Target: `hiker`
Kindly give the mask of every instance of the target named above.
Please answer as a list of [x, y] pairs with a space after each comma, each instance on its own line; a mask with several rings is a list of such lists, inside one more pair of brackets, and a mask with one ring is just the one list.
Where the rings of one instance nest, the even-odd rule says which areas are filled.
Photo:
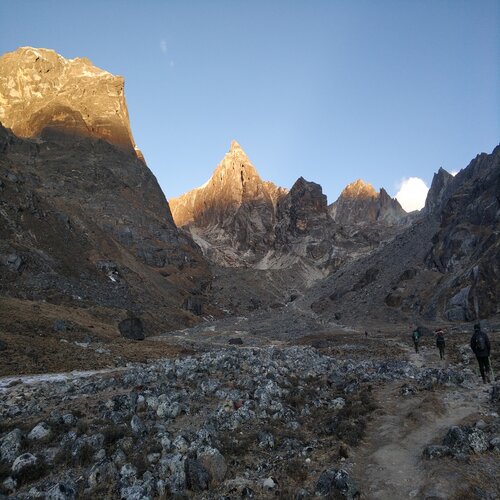
[[365, 330], [365, 337], [368, 337], [368, 332], [369, 331]]
[[483, 381], [483, 383], [490, 382], [490, 366], [489, 362], [490, 350], [490, 342], [488, 336], [482, 331], [479, 323], [474, 324], [474, 333], [471, 339], [470, 344], [471, 348], [476, 356]]
[[414, 341], [415, 352], [418, 353], [419, 345], [419, 340], [421, 335], [419, 329], [418, 331], [418, 328], [413, 331], [412, 335], [413, 343]]
[[444, 358], [445, 345], [444, 330], [440, 329], [439, 329], [435, 331], [437, 336], [436, 341], [436, 345], [439, 349], [440, 359], [443, 360]]

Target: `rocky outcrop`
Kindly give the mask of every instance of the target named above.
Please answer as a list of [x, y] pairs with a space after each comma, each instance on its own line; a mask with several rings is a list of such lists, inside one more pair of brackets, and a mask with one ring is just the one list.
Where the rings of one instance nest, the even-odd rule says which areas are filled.
[[124, 95], [124, 79], [96, 67], [86, 58], [66, 59], [52, 50], [23, 47], [0, 57], [0, 122], [6, 127], [11, 129], [18, 137], [67, 138], [90, 137], [103, 139], [112, 144], [134, 151], [135, 145], [130, 128], [127, 108]]
[[469, 320], [475, 318], [476, 314], [474, 300], [477, 300], [479, 317], [486, 317], [500, 312], [500, 241], [499, 233], [500, 221], [500, 145], [490, 154], [481, 153], [464, 169], [448, 182], [442, 208], [439, 215], [440, 229], [433, 239], [433, 246], [426, 260], [427, 265], [443, 274], [444, 278], [439, 290], [440, 299], [434, 307], [443, 307], [445, 316], [454, 320]]
[[453, 180], [453, 176], [441, 167], [438, 172], [434, 174], [430, 189], [429, 190], [427, 195], [424, 209], [424, 213], [430, 213], [437, 212], [441, 209], [446, 198], [447, 191]]
[[330, 215], [337, 223], [345, 225], [362, 224], [370, 224], [377, 221], [381, 221], [389, 225], [401, 223], [407, 214], [396, 199], [391, 198], [383, 187], [378, 194], [371, 184], [367, 184], [363, 180], [360, 179], [350, 184], [344, 189], [339, 197], [329, 208]]

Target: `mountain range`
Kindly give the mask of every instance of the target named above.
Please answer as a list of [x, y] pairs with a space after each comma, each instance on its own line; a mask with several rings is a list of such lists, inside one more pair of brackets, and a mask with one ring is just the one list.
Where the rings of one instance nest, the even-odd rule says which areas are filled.
[[[475, 299], [482, 318], [499, 314], [500, 148], [479, 155], [454, 177], [441, 168], [435, 175], [423, 210], [409, 215], [383, 188], [378, 191], [360, 179], [347, 186], [336, 201], [329, 205], [320, 185], [300, 177], [289, 190], [262, 179], [241, 146], [234, 141], [206, 184], [168, 202], [132, 138], [122, 79], [94, 66], [87, 58], [68, 60], [51, 50], [24, 47], [0, 57], [0, 279], [0, 300], [3, 304], [0, 325], [8, 332], [17, 332], [19, 324], [46, 326], [63, 316], [77, 325], [82, 310], [87, 323], [97, 323], [103, 335], [117, 335], [117, 324], [129, 318], [140, 318], [147, 334], [189, 326], [205, 319], [257, 310], [270, 311], [285, 307], [292, 300], [323, 322], [357, 322], [361, 316], [396, 322], [424, 320], [468, 321], [476, 319]], [[43, 319], [26, 313], [40, 301], [48, 310]]]

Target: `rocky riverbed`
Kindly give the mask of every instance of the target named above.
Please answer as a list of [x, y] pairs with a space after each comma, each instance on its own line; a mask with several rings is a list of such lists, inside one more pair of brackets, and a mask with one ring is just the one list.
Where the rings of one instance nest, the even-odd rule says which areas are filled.
[[[477, 377], [468, 366], [428, 367], [403, 359], [390, 361], [345, 359], [314, 348], [301, 346], [244, 348], [235, 346], [98, 373], [47, 379], [12, 379], [0, 388], [1, 453], [0, 486], [3, 494], [16, 498], [113, 498], [138, 499], [178, 497], [211, 498], [308, 498], [316, 495], [337, 498], [370, 497], [357, 469], [356, 458], [369, 437], [369, 429], [381, 411], [379, 394], [388, 387], [397, 387], [397, 399], [413, 398], [423, 394], [474, 392]], [[483, 399], [485, 416], [478, 430], [451, 430], [441, 437], [445, 444], [423, 443], [418, 452], [423, 461], [449, 459], [457, 449], [462, 461], [473, 455], [498, 456], [498, 412], [498, 386], [492, 386], [492, 402]]]

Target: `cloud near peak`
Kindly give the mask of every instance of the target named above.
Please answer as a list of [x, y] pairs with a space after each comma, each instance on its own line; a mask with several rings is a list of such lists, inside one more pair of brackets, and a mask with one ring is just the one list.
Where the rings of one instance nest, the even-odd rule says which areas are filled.
[[399, 190], [396, 195], [396, 198], [399, 202], [405, 211], [409, 212], [422, 209], [425, 205], [425, 201], [429, 189], [423, 180], [417, 177], [410, 177], [402, 180], [399, 187]]
[[167, 44], [165, 40], [161, 40], [160, 43], [160, 50], [165, 54], [167, 51]]

